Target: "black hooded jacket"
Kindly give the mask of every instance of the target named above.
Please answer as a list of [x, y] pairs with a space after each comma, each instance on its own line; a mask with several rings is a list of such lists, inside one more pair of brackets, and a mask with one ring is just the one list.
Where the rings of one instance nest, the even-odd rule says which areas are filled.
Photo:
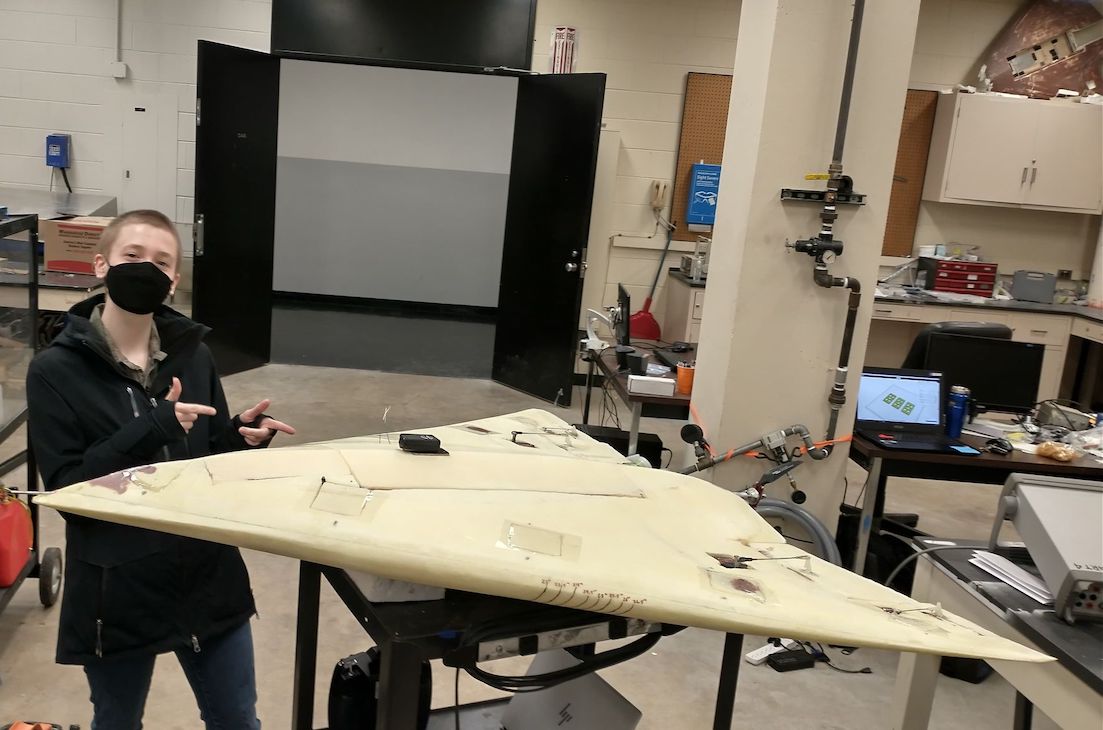
[[[50, 490], [136, 466], [249, 448], [238, 431], [239, 419], [231, 418], [210, 351], [201, 341], [209, 329], [164, 306], [153, 316], [165, 356], [148, 393], [122, 369], [89, 319], [95, 306], [105, 301], [101, 294], [77, 304], [69, 311], [67, 327], [30, 365], [27, 378], [28, 421], [32, 446], [46, 488]], [[247, 572], [238, 548], [66, 514], [66, 566], [57, 651], [58, 663], [81, 664], [186, 648], [200, 652], [204, 641], [242, 625], [256, 611]], [[214, 406], [216, 416], [201, 416], [187, 434], [176, 420], [173, 403], [163, 400], [175, 376], [182, 382], [181, 401]]]

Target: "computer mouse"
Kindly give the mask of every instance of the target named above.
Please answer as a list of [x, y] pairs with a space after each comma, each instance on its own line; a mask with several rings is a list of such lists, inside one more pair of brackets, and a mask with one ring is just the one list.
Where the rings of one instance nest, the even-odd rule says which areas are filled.
[[1003, 455], [1009, 454], [1013, 449], [1011, 442], [1003, 438], [994, 438], [986, 441], [987, 450], [991, 453]]
[[671, 345], [670, 350], [673, 352], [686, 352], [692, 349], [692, 346], [685, 342], [680, 341], [676, 341]]

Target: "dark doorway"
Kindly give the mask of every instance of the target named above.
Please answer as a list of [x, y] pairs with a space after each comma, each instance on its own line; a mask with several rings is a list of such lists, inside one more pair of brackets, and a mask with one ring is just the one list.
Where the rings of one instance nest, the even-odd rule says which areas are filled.
[[221, 373], [226, 374], [258, 367], [270, 360], [279, 74], [279, 60], [268, 54], [199, 40], [198, 54], [193, 307], [194, 318], [213, 329], [207, 338]]
[[605, 82], [605, 74], [572, 74], [519, 77], [518, 94], [493, 366], [493, 380], [560, 405], [570, 405], [573, 367], [578, 341], [578, 321], [598, 148]]

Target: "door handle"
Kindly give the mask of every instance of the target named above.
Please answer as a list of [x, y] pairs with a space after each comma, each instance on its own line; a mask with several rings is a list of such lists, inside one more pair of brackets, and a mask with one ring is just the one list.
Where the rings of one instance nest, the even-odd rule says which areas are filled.
[[566, 264], [565, 267], [566, 272], [571, 273], [575, 272], [579, 270], [579, 264], [571, 262]]
[[1027, 178], [1028, 172], [1028, 167], [1024, 167], [1023, 170], [1021, 180], [1021, 184], [1025, 184]]
[[1036, 179], [1038, 170], [1036, 166], [1032, 168], [1031, 181], [1030, 179], [1031, 185], [1033, 185]]
[[204, 214], [196, 214], [192, 233], [194, 257], [202, 257], [204, 254]]

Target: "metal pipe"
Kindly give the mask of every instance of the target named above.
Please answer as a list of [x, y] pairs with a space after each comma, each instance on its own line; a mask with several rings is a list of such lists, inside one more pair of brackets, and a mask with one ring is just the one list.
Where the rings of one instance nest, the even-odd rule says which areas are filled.
[[[861, 288], [860, 283], [851, 277], [837, 277], [830, 273], [825, 257], [828, 252], [841, 256], [843, 249], [843, 242], [834, 240], [833, 226], [838, 217], [837, 202], [843, 183], [842, 164], [864, 9], [865, 0], [855, 0], [832, 157], [828, 170], [827, 194], [820, 214], [821, 229], [817, 237], [806, 241], [797, 241], [793, 249], [815, 257], [813, 280], [816, 285], [825, 288], [847, 288], [851, 291], [848, 313], [844, 328], [835, 380], [828, 398], [831, 409], [826, 439], [834, 441], [840, 412], [847, 399], [845, 386]], [[831, 448], [829, 444], [825, 452], [829, 455]]]
[[847, 315], [841, 344], [838, 364], [836, 370], [835, 380], [828, 398], [831, 410], [826, 438], [829, 442], [835, 438], [840, 411], [846, 402], [846, 382], [849, 369], [849, 363], [857, 313], [861, 299], [861, 289], [859, 281], [851, 277], [844, 277], [842, 286], [850, 289]]
[[830, 454], [824, 449], [816, 447], [808, 428], [802, 424], [796, 424], [783, 430], [786, 435], [795, 435], [800, 436], [806, 448], [808, 455], [814, 460], [822, 460]]
[[865, 0], [855, 0], [851, 31], [849, 39], [848, 49], [834, 145], [832, 164], [839, 166], [840, 173], [848, 121], [860, 35], [864, 11]]
[[843, 338], [840, 351], [839, 367], [846, 367], [849, 362], [849, 358], [855, 326], [857, 313], [861, 298], [860, 291], [860, 285], [856, 280], [846, 277], [848, 280], [853, 282], [853, 287], [848, 287], [851, 291], [849, 298], [847, 318], [844, 327]]

